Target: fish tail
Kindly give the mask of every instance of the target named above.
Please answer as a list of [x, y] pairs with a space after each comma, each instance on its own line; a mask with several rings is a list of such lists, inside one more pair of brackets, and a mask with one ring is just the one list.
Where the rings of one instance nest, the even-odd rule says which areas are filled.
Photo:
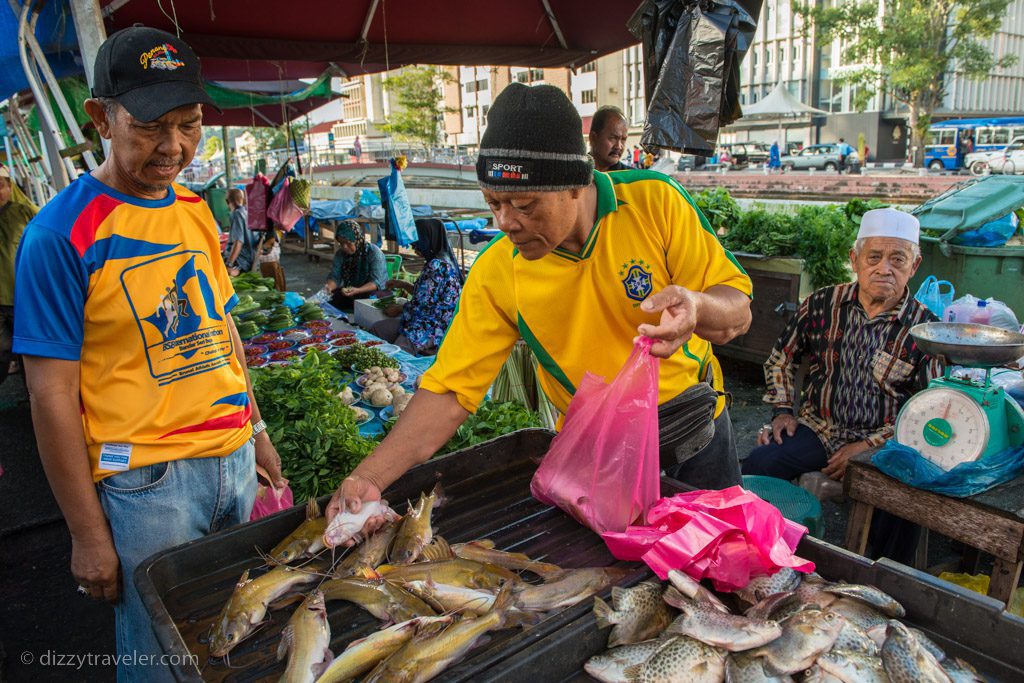
[[448, 498], [444, 492], [443, 488], [440, 481], [440, 476], [438, 480], [430, 493], [433, 498], [433, 508], [439, 508], [444, 506], [448, 502]]
[[681, 610], [687, 611], [691, 607], [692, 603], [678, 590], [673, 586], [668, 586], [663, 595], [664, 601], [671, 606]]
[[311, 498], [307, 503], [306, 510], [306, 519], [309, 520], [316, 519], [322, 516], [320, 508], [315, 498]]
[[594, 603], [593, 612], [598, 628], [601, 629], [611, 626], [615, 623], [614, 611], [606, 602], [599, 597], [594, 597]]

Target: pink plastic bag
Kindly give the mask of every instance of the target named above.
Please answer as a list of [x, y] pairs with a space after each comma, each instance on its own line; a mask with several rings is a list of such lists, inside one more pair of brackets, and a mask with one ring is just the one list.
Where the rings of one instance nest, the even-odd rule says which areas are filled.
[[270, 483], [270, 476], [263, 467], [256, 465], [258, 484], [256, 497], [249, 521], [254, 521], [283, 510], [291, 508], [294, 504], [292, 491], [287, 485], [281, 489], [275, 489]]
[[250, 230], [265, 230], [267, 226], [267, 200], [269, 181], [264, 174], [258, 173], [246, 188], [247, 225]]
[[301, 217], [303, 213], [301, 209], [297, 207], [291, 197], [289, 186], [291, 181], [289, 177], [274, 196], [267, 211], [267, 216], [285, 231], [290, 231]]
[[664, 580], [671, 569], [681, 570], [696, 580], [710, 578], [717, 591], [733, 591], [743, 588], [755, 577], [769, 575], [786, 566], [803, 573], [814, 571], [814, 564], [794, 555], [795, 548], [808, 529], [785, 519], [777, 508], [738, 485], [719, 491], [703, 490], [679, 494], [659, 500], [648, 512], [648, 525], [630, 527], [621, 533], [607, 532], [602, 536], [613, 555], [619, 559], [645, 562]]
[[531, 493], [540, 501], [557, 506], [596, 532], [620, 531], [636, 521], [643, 522], [646, 511], [659, 497], [659, 474], [658, 395], [659, 359], [650, 355], [652, 339], [640, 338], [625, 364], [609, 385], [600, 377], [586, 373], [569, 406], [563, 428], [553, 441], [531, 482]]

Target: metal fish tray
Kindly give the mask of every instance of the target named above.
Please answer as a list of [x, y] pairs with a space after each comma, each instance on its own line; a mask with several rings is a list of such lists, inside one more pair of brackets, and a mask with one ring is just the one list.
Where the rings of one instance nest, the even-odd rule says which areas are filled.
[[[413, 498], [432, 487], [438, 472], [451, 501], [434, 516], [438, 533], [453, 543], [490, 537], [501, 549], [516, 551], [566, 567], [619, 565], [635, 570], [621, 583], [629, 586], [653, 575], [643, 564], [615, 562], [599, 537], [561, 512], [533, 500], [528, 490], [536, 459], [546, 451], [553, 435], [545, 430], [524, 430], [418, 466], [390, 488], [385, 497], [393, 503]], [[230, 668], [223, 662], [207, 663], [207, 648], [201, 638], [226, 601], [243, 570], [262, 566], [259, 551], [266, 552], [299, 524], [305, 513], [297, 508], [164, 551], [146, 561], [136, 571], [136, 581], [151, 616], [157, 637], [166, 654], [198, 656], [199, 666], [190, 665], [187, 658], [175, 657], [174, 675], [180, 681], [277, 681], [285, 667], [274, 658], [279, 635], [295, 606], [272, 611], [268, 623], [231, 653]], [[805, 538], [798, 552], [817, 563], [819, 572], [828, 579], [876, 585], [901, 601], [908, 611], [906, 621], [927, 632], [951, 654], [966, 658], [993, 681], [1024, 681], [1024, 651], [1015, 644], [1024, 641], [1024, 620], [1002, 611], [1001, 603], [889, 561], [873, 562], [811, 538]], [[528, 681], [535, 683], [590, 680], [581, 670], [588, 658], [604, 650], [608, 631], [596, 629], [590, 600], [554, 614], [530, 629], [490, 633], [490, 640], [438, 677], [438, 681]], [[328, 602], [332, 652], [380, 627], [379, 622], [355, 605], [342, 601]], [[666, 496], [685, 489], [680, 483], [665, 478], [661, 489]]]

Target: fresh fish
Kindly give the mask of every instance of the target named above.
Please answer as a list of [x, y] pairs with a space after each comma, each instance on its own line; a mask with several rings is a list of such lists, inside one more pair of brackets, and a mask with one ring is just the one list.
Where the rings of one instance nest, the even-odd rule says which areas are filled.
[[393, 511], [384, 500], [364, 502], [358, 513], [354, 513], [344, 510], [336, 515], [327, 526], [323, 536], [323, 542], [326, 547], [333, 548], [344, 544], [353, 539], [359, 540], [359, 536], [366, 522], [370, 517], [380, 516], [389, 521], [400, 519], [398, 514]]
[[857, 599], [843, 597], [829, 605], [828, 609], [841, 615], [847, 620], [865, 632], [878, 625], [888, 623], [888, 618], [881, 614], [876, 609]]
[[872, 586], [849, 584], [834, 584], [823, 589], [826, 593], [852, 598], [860, 601], [891, 618], [905, 617], [905, 610], [899, 602], [884, 592]]
[[986, 679], [980, 675], [973, 666], [961, 659], [957, 658], [946, 659], [940, 663], [943, 668], [953, 683], [985, 683]]
[[646, 662], [628, 667], [624, 672], [629, 683], [673, 683], [685, 681], [687, 683], [720, 683], [725, 677], [725, 653], [721, 650], [686, 636], [676, 636], [665, 640], [661, 647]]
[[771, 676], [765, 673], [761, 658], [753, 657], [745, 653], [731, 653], [727, 656], [726, 663], [725, 679], [726, 683], [792, 683], [792, 677], [787, 675]]
[[720, 611], [728, 613], [730, 611], [714, 593], [703, 586], [698, 582], [685, 573], [675, 569], [669, 571], [667, 579], [681, 593], [687, 597], [699, 602], [706, 602], [712, 604]]
[[598, 597], [594, 598], [594, 615], [599, 629], [612, 626], [608, 642], [609, 648], [643, 641], [658, 636], [672, 621], [673, 615], [662, 598], [662, 589], [658, 582], [644, 582], [632, 588], [623, 588], [616, 586], [611, 587], [612, 607]]
[[439, 482], [428, 496], [421, 493], [420, 498], [415, 507], [410, 506], [410, 509], [404, 517], [393, 543], [389, 556], [389, 563], [396, 565], [409, 564], [416, 561], [425, 547], [430, 543], [433, 536], [433, 530], [431, 525], [432, 509], [444, 501]]
[[538, 586], [530, 585], [521, 585], [516, 587], [516, 603], [521, 609], [529, 611], [547, 611], [573, 605], [603, 591], [624, 578], [630, 573], [630, 569], [612, 567], [568, 569], [563, 577], [555, 581]]
[[564, 569], [553, 564], [535, 561], [524, 554], [507, 552], [495, 549], [492, 542], [474, 542], [452, 545], [451, 549], [456, 557], [480, 562], [502, 567], [515, 571], [528, 571], [540, 577], [545, 581], [552, 581], [564, 575]]
[[397, 624], [375, 632], [364, 638], [354, 641], [331, 662], [316, 683], [341, 683], [352, 680], [368, 672], [400, 648], [425, 627], [435, 627], [452, 622], [452, 616], [420, 617]]
[[326, 600], [342, 599], [355, 603], [382, 621], [397, 623], [402, 622], [418, 617], [436, 616], [435, 612], [426, 603], [398, 586], [383, 580], [366, 580], [351, 578], [326, 580], [320, 587]]
[[688, 600], [671, 586], [666, 590], [665, 601], [681, 611], [680, 616], [666, 629], [667, 633], [685, 635], [699, 640], [707, 644], [723, 648], [730, 651], [743, 651], [764, 645], [782, 636], [782, 629], [775, 621], [755, 620], [743, 616], [722, 613], [706, 603], [698, 603]]
[[317, 574], [285, 566], [279, 566], [256, 578], [250, 580], [248, 569], [244, 572], [213, 626], [210, 636], [210, 655], [216, 657], [226, 656], [238, 643], [245, 639], [264, 618], [271, 602], [306, 585], [314, 583], [321, 578]]
[[907, 627], [898, 621], [892, 620], [888, 621], [887, 637], [881, 649], [881, 657], [884, 668], [892, 683], [951, 683], [951, 679], [933, 655], [927, 650]]
[[585, 672], [602, 683], [628, 683], [624, 670], [635, 665], [643, 664], [654, 655], [665, 641], [655, 639], [632, 644], [615, 647], [590, 658], [584, 666]]
[[777, 593], [795, 590], [801, 582], [800, 574], [788, 567], [783, 567], [773, 575], [756, 578], [750, 581], [746, 587], [735, 592], [737, 597], [747, 603], [753, 605], [770, 596]]
[[376, 569], [385, 559], [389, 547], [398, 529], [398, 522], [394, 519], [384, 525], [363, 542], [352, 548], [338, 564], [333, 573], [333, 578], [344, 578], [352, 576], [362, 575]]
[[275, 563], [287, 564], [304, 557], [311, 557], [324, 548], [323, 537], [327, 524], [315, 499], [310, 499], [307, 504], [305, 520], [270, 551], [270, 557]]
[[323, 593], [313, 589], [295, 612], [283, 630], [277, 652], [278, 662], [288, 656], [288, 662], [280, 683], [314, 683], [333, 657], [329, 648], [330, 638], [330, 629], [327, 619]]
[[826, 591], [832, 584], [826, 581], [816, 574], [813, 573], [804, 577], [794, 592], [794, 597], [798, 604], [809, 606], [824, 610], [840, 597]]
[[865, 632], [847, 620], [832, 647], [832, 651], [854, 652], [864, 654], [870, 656], [877, 657], [879, 653], [879, 647], [871, 637]]
[[390, 581], [401, 583], [419, 580], [424, 581], [432, 580], [438, 583], [473, 588], [497, 588], [506, 582], [519, 583], [519, 576], [504, 568], [465, 559], [455, 559], [438, 562], [424, 562], [407, 565], [381, 565], [376, 571], [378, 575]]
[[507, 626], [507, 608], [510, 604], [511, 595], [506, 587], [499, 595], [493, 610], [480, 617], [463, 619], [449, 626], [439, 633], [423, 637], [415, 637], [382, 662], [364, 679], [362, 683], [423, 683], [432, 679], [462, 657], [487, 633]]
[[877, 657], [855, 652], [831, 651], [818, 656], [817, 663], [824, 671], [845, 683], [889, 683], [889, 679], [883, 667], [881, 659]]
[[782, 635], [774, 641], [751, 652], [753, 656], [764, 657], [764, 671], [771, 675], [791, 674], [806, 670], [823, 653], [831, 648], [844, 624], [843, 617], [831, 611], [805, 610], [792, 616], [782, 627]]
[[908, 630], [912, 633], [921, 645], [932, 654], [939, 663], [943, 663], [946, 658], [946, 652], [940, 647], [923, 632], [916, 628], [907, 626]]
[[804, 673], [800, 683], [843, 683], [841, 680], [826, 672], [819, 664], [815, 663]]
[[491, 610], [496, 599], [496, 594], [484, 590], [438, 584], [431, 581], [416, 580], [403, 584], [404, 588], [433, 607], [440, 613], [452, 612], [467, 613], [475, 616], [483, 614]]
[[773, 614], [794, 600], [795, 591], [786, 591], [771, 595], [752, 606], [745, 611], [744, 615], [753, 619], [767, 619], [771, 618]]

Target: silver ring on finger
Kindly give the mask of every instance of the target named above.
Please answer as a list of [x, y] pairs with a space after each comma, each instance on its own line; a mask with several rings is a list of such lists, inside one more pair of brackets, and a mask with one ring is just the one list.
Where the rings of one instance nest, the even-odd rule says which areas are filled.
[[771, 431], [772, 429], [771, 425], [770, 424], [766, 424], [762, 426], [761, 430], [762, 432], [767, 431]]
[[91, 592], [87, 588], [80, 584], [79, 583], [76, 590], [79, 595], [85, 596], [89, 596]]

